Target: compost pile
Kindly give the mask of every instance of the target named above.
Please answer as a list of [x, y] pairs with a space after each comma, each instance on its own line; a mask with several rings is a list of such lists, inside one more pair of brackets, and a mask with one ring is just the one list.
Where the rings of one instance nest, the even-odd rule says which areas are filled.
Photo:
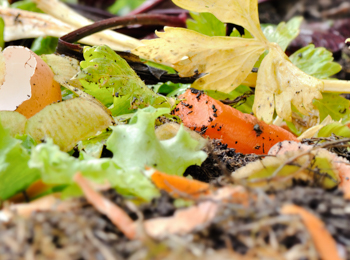
[[94, 1], [81, 0], [67, 4], [54, 0], [10, 1], [0, 7], [0, 43], [3, 48], [0, 57], [0, 259], [105, 259], [288, 259], [350, 259], [350, 95], [349, 1], [293, 1], [245, 0], [202, 1], [198, 0]]

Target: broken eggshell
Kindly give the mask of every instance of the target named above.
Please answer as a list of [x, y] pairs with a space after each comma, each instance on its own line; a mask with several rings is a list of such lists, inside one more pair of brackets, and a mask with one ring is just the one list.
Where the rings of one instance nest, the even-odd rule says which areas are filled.
[[29, 49], [21, 46], [10, 46], [3, 50], [2, 57], [0, 60], [0, 68], [4, 77], [2, 81], [0, 76], [0, 83], [3, 83], [0, 87], [0, 110], [11, 111], [16, 111], [29, 118], [41, 110], [46, 106], [54, 102], [61, 101], [62, 99], [60, 85], [53, 79], [54, 75], [50, 68], [42, 59]]

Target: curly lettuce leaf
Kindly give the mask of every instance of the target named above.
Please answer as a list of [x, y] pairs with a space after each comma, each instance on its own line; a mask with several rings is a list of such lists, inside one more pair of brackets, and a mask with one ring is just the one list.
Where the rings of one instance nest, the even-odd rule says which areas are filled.
[[190, 17], [191, 15], [192, 19], [187, 19], [186, 22], [187, 28], [198, 32], [208, 36], [226, 36], [226, 25], [214, 16], [213, 14], [209, 13], [204, 13], [190, 12]]
[[159, 195], [159, 192], [154, 186], [148, 178], [139, 170], [135, 170], [123, 171], [111, 158], [97, 159], [92, 157], [82, 152], [79, 159], [75, 158], [64, 152], [60, 151], [59, 147], [50, 140], [46, 143], [40, 144], [32, 150], [32, 155], [29, 162], [29, 166], [40, 171], [42, 180], [47, 184], [58, 185], [67, 185], [67, 189], [63, 191], [65, 197], [71, 195], [81, 195], [82, 193], [74, 187], [73, 177], [77, 172], [81, 172], [83, 176], [97, 183], [108, 183], [124, 195], [129, 195], [136, 196], [145, 200], [149, 200], [158, 195]]
[[21, 141], [10, 136], [9, 130], [5, 129], [0, 122], [0, 200], [5, 200], [28, 187], [32, 183], [40, 177], [40, 172], [36, 169], [32, 169], [28, 167], [28, 163], [30, 156], [27, 150], [21, 145]]
[[304, 47], [292, 54], [289, 58], [293, 64], [306, 73], [319, 79], [327, 79], [332, 76], [339, 72], [342, 68], [340, 64], [333, 62], [333, 56], [332, 52], [331, 52], [326, 49], [322, 47], [315, 48], [314, 44], [311, 44], [305, 47]]
[[294, 17], [286, 23], [287, 22], [282, 22], [277, 25], [277, 27], [271, 26], [271, 25], [266, 27], [263, 32], [266, 37], [270, 42], [274, 42], [278, 44], [281, 48], [284, 52], [285, 51], [287, 47], [292, 41], [294, 39], [298, 36], [301, 23], [303, 19], [302, 17]]
[[126, 111], [133, 112], [133, 109], [142, 108], [151, 105], [155, 107], [170, 107], [170, 105], [165, 97], [156, 94], [146, 86], [142, 80], [138, 76], [130, 67], [125, 60], [115, 53], [112, 49], [107, 46], [98, 46], [94, 47], [84, 47], [84, 55], [85, 61], [81, 62], [82, 71], [77, 74], [75, 78], [79, 79], [83, 86], [85, 91], [99, 100], [106, 106], [111, 108], [113, 116], [117, 116]]
[[145, 166], [150, 166], [169, 174], [178, 175], [182, 175], [187, 167], [195, 164], [200, 165], [206, 159], [207, 155], [202, 151], [198, 150], [199, 142], [191, 138], [190, 134], [181, 127], [176, 136], [167, 140], [158, 140], [155, 133], [155, 121], [157, 117], [170, 112], [170, 109], [164, 108], [155, 109], [152, 106], [144, 109], [139, 109], [137, 113], [131, 118], [129, 125], [120, 125], [112, 127], [113, 133], [107, 141], [107, 149], [113, 152], [113, 159], [116, 164], [126, 171], [132, 169], [144, 169]]

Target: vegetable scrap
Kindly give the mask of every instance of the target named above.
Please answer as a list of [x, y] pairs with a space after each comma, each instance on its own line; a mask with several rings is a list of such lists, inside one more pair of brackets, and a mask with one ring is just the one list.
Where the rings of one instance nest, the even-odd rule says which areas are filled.
[[323, 222], [313, 215], [304, 209], [298, 206], [294, 205], [284, 205], [280, 211], [284, 214], [295, 214], [299, 215], [305, 224], [306, 228], [308, 229], [320, 254], [320, 258], [325, 260], [338, 259], [338, 260], [343, 259], [339, 255], [335, 241], [326, 229]]
[[[8, 46], [1, 54], [1, 65], [2, 69], [0, 92], [0, 111], [16, 111], [29, 118], [31, 117], [48, 105], [62, 100], [60, 86], [53, 78], [53, 73], [45, 62], [33, 52], [27, 48], [19, 46]], [[17, 77], [19, 72], [22, 77]]]
[[[257, 0], [194, 1], [172, 0], [178, 6], [160, 14], [142, 14], [147, 10], [163, 6], [165, 0], [153, 1], [124, 16], [93, 22], [71, 10], [69, 6], [79, 9], [82, 2], [68, 6], [57, 0], [17, 1], [8, 8], [0, 7], [0, 45], [6, 48], [0, 54], [0, 252], [1, 259], [214, 259], [350, 259], [350, 170], [349, 137], [350, 101], [339, 93], [350, 93], [349, 81], [331, 79], [341, 68], [329, 50], [309, 45], [291, 54], [291, 42], [298, 36], [303, 18], [296, 17], [276, 25], [260, 24]], [[109, 11], [135, 4], [128, 1], [108, 1]], [[10, 46], [9, 40], [40, 36], [23, 42], [27, 47]], [[163, 29], [164, 24], [178, 27], [164, 27], [164, 32], [147, 35], [154, 28]], [[97, 10], [85, 5], [83, 14]], [[27, 76], [18, 79], [18, 70]], [[260, 1], [274, 6], [278, 2]], [[79, 46], [84, 43], [92, 46]]]
[[186, 91], [180, 98], [182, 99], [173, 112], [175, 115], [179, 116], [184, 124], [188, 127], [207, 137], [218, 139], [232, 148], [239, 152], [247, 154], [251, 153], [260, 154], [267, 154], [270, 148], [277, 143], [281, 141], [288, 140], [298, 141], [294, 135], [281, 127], [273, 125], [269, 125], [253, 116], [248, 114], [243, 113], [208, 96], [202, 92], [194, 89]]

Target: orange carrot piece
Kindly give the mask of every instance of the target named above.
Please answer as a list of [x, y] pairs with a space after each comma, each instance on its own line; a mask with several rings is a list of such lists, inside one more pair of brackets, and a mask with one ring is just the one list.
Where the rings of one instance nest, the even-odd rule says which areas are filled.
[[326, 260], [339, 260], [343, 259], [339, 255], [337, 249], [336, 243], [330, 234], [325, 227], [323, 222], [315, 216], [303, 208], [292, 204], [284, 205], [281, 210], [281, 213], [286, 214], [296, 214], [300, 216], [309, 232], [318, 251], [321, 259]]
[[162, 189], [173, 195], [175, 197], [179, 197], [183, 194], [195, 199], [203, 195], [208, 195], [210, 192], [210, 188], [209, 184], [200, 181], [187, 179], [188, 178], [178, 176], [170, 175], [157, 171], [152, 174], [151, 179], [155, 185], [158, 189]]
[[185, 126], [200, 132], [205, 136], [212, 138], [220, 139], [231, 148], [235, 148], [237, 152], [245, 153], [266, 154], [273, 145], [284, 140], [291, 140], [299, 142], [293, 134], [278, 126], [273, 125], [269, 125], [262, 121], [260, 121], [252, 115], [243, 113], [210, 97], [198, 90], [190, 89], [179, 97], [185, 99], [179, 103], [173, 112], [176, 115], [180, 117]]
[[97, 192], [91, 187], [89, 182], [83, 177], [81, 173], [77, 173], [74, 177], [74, 181], [79, 185], [86, 197], [89, 202], [100, 212], [108, 217], [116, 227], [118, 227], [124, 234], [124, 235], [130, 239], [135, 239], [137, 234], [135, 225], [132, 219], [118, 206], [102, 196], [101, 194]]
[[25, 190], [26, 196], [26, 198], [23, 193], [19, 193], [10, 198], [9, 201], [16, 203], [25, 202], [27, 198], [28, 199], [31, 199], [30, 200], [38, 196], [53, 187], [53, 185], [48, 185], [41, 181], [43, 180], [38, 180], [33, 183]]

